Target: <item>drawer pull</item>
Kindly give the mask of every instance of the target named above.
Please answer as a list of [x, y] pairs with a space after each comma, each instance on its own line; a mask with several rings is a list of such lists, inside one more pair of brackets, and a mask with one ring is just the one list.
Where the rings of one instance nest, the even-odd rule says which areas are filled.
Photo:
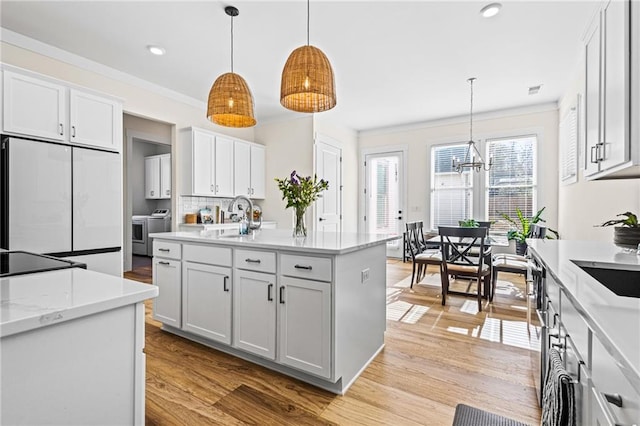
[[159, 261], [158, 264], [161, 265], [165, 265], [167, 266], [171, 264], [168, 262], [163, 261]]
[[299, 265], [297, 264], [293, 267], [296, 269], [312, 270], [312, 266], [308, 265]]
[[228, 292], [229, 292], [228, 283], [229, 276], [224, 276], [223, 281], [223, 291]]
[[170, 252], [170, 249], [164, 248], [158, 248], [158, 251], [165, 252]]
[[254, 259], [249, 258], [245, 259], [245, 262], [250, 263], [256, 263], [260, 264], [261, 262], [261, 260], [259, 259]]
[[271, 291], [274, 285], [270, 283], [269, 285], [268, 283], [268, 296], [267, 300], [269, 301], [273, 301], [273, 297], [272, 296]]
[[622, 397], [618, 394], [611, 394], [603, 393], [603, 395], [607, 401], [608, 402], [618, 407], [622, 408], [623, 406], [623, 402]]
[[284, 292], [285, 286], [281, 286], [279, 290], [279, 297], [280, 301], [279, 302], [280, 304], [284, 304], [285, 303], [284, 298]]
[[62, 136], [64, 132], [63, 129], [63, 125], [61, 122], [59, 125], [59, 135], [61, 135]]

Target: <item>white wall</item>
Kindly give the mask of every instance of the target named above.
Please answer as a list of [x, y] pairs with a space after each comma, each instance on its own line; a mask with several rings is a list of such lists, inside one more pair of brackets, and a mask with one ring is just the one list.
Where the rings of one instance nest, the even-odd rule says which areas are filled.
[[[586, 181], [584, 177], [582, 167], [579, 167], [578, 182], [570, 185], [563, 185], [559, 187], [559, 216], [558, 220], [563, 238], [581, 240], [613, 241], [613, 227], [595, 227], [594, 225], [600, 224], [610, 219], [614, 219], [616, 214], [628, 211], [640, 214], [640, 179]], [[584, 94], [584, 63], [581, 63], [571, 86], [567, 88], [565, 94], [559, 103], [560, 107], [559, 113], [562, 118], [567, 110], [576, 105], [577, 93]], [[579, 143], [582, 154], [581, 163], [583, 164], [585, 151], [583, 133], [580, 134]], [[584, 123], [581, 116], [578, 123]]]
[[[461, 142], [466, 142], [469, 138], [469, 126], [468, 117], [461, 117], [404, 127], [362, 132], [359, 137], [360, 150], [378, 147], [397, 147], [403, 145], [408, 147], [407, 172], [407, 221], [424, 220], [428, 225], [430, 221], [430, 159], [431, 147], [435, 144]], [[547, 221], [547, 226], [557, 229], [558, 199], [558, 146], [557, 142], [558, 126], [558, 111], [553, 105], [542, 105], [536, 108], [516, 109], [474, 115], [474, 140], [481, 140], [488, 138], [536, 134], [538, 138], [538, 207], [547, 206], [543, 216]]]

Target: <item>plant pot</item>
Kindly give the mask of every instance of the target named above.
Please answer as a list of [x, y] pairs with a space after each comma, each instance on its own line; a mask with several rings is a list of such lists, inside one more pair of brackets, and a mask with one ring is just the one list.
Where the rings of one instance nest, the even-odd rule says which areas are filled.
[[640, 228], [619, 226], [614, 228], [614, 243], [617, 245], [629, 246], [635, 248], [637, 248], [640, 243]]
[[527, 248], [528, 247], [526, 242], [522, 242], [516, 241], [516, 254], [523, 256], [526, 254]]

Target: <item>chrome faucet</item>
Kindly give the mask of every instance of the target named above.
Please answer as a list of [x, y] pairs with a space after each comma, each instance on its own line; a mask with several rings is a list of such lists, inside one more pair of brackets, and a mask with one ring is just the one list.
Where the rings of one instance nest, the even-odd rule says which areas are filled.
[[253, 204], [251, 200], [247, 197], [243, 195], [239, 195], [234, 198], [230, 203], [228, 208], [228, 212], [232, 212], [234, 206], [239, 200], [243, 200], [247, 202], [249, 206], [249, 211], [247, 219], [249, 223], [249, 230], [256, 230], [260, 228], [262, 224], [262, 215], [259, 216], [259, 222], [256, 224], [253, 220]]

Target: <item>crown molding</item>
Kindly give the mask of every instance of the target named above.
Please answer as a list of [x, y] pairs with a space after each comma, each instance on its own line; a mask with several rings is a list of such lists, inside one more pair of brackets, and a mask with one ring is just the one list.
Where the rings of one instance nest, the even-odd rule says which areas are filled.
[[71, 65], [103, 76], [138, 88], [143, 89], [202, 110], [206, 110], [206, 103], [191, 97], [129, 74], [56, 47], [31, 38], [4, 28], [0, 26], [0, 41]]

